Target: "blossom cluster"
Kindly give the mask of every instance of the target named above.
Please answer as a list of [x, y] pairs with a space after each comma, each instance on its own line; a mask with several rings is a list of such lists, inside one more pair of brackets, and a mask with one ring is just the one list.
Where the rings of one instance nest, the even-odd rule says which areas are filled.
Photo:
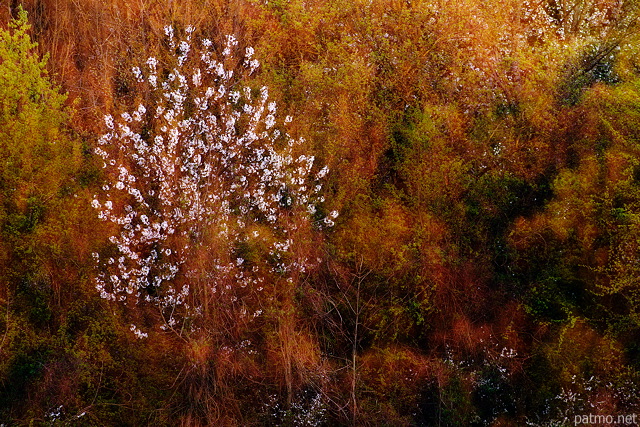
[[[280, 123], [277, 118], [277, 107], [265, 86], [257, 90], [242, 85], [242, 78], [254, 73], [259, 65], [250, 46], [239, 61], [233, 53], [240, 51], [236, 37], [228, 35], [219, 55], [214, 42], [205, 38], [197, 45], [192, 39], [195, 28], [187, 26], [185, 40], [178, 40], [172, 27], [165, 27], [168, 45], [175, 54], [165, 61], [150, 57], [143, 66], [132, 68], [133, 76], [150, 101], [118, 116], [105, 115], [106, 133], [99, 138], [95, 153], [103, 159], [109, 181], [91, 201], [100, 219], [115, 224], [119, 232], [109, 238], [116, 255], [93, 254], [99, 267], [95, 285], [103, 298], [115, 301], [151, 302], [170, 310], [165, 327], [174, 326], [176, 306], [198, 311], [198, 302], [189, 302], [191, 277], [206, 277], [208, 292], [230, 293], [233, 286], [262, 288], [267, 273], [288, 277], [295, 272], [303, 273], [312, 261], [303, 256], [292, 256], [293, 240], [290, 236], [300, 224], [313, 222], [317, 228], [333, 226], [338, 213], [318, 214], [318, 205], [324, 201], [321, 191], [328, 167], [314, 168], [315, 157], [298, 153], [305, 139], [295, 139], [283, 130], [292, 119], [289, 115]], [[227, 249], [206, 272], [187, 267], [188, 261], [203, 246], [204, 236], [213, 234], [218, 250], [221, 245]], [[268, 263], [249, 263], [235, 250], [239, 245], [258, 241], [268, 248]]]

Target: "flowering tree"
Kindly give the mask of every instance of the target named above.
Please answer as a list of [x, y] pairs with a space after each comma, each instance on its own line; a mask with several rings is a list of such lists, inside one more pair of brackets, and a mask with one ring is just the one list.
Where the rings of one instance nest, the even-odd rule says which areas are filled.
[[[165, 317], [165, 328], [174, 326], [182, 315], [200, 314], [213, 294], [225, 295], [230, 303], [242, 304], [247, 292], [259, 293], [270, 280], [292, 280], [293, 275], [306, 271], [311, 263], [309, 257], [294, 250], [293, 236], [299, 228], [331, 226], [337, 214], [321, 215], [317, 210], [323, 178], [329, 170], [325, 167], [314, 173], [314, 156], [298, 154], [304, 139], [295, 139], [282, 129], [292, 119], [288, 115], [282, 123], [277, 120], [275, 102], [270, 102], [267, 87], [256, 90], [242, 84], [242, 78], [255, 72], [259, 65], [250, 46], [245, 49], [243, 58], [237, 59], [238, 41], [229, 35], [219, 55], [212, 40], [204, 39], [197, 46], [192, 40], [194, 27], [187, 27], [182, 42], [177, 38], [172, 27], [165, 27], [170, 54], [163, 61], [150, 57], [143, 68], [134, 67], [132, 71], [148, 102], [115, 118], [111, 115], [105, 115], [106, 133], [100, 138], [95, 152], [104, 160], [108, 181], [92, 202], [102, 220], [116, 224], [118, 232], [109, 238], [113, 246], [110, 254], [92, 254], [99, 265], [96, 287], [104, 299], [137, 304], [142, 301], [158, 305]], [[204, 252], [209, 258], [206, 264], [194, 262]], [[140, 338], [144, 334], [132, 325], [132, 329]], [[253, 309], [249, 315], [258, 316], [261, 310]]]

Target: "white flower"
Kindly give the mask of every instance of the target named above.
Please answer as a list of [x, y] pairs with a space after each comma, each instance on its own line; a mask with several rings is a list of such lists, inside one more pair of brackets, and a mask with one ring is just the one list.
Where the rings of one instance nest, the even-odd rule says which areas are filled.
[[144, 80], [142, 74], [142, 72], [140, 68], [136, 66], [137, 67], [132, 67], [132, 71], [138, 82], [143, 82]]
[[251, 75], [259, 66], [259, 61], [256, 59], [254, 59], [249, 62], [250, 72]]
[[148, 338], [148, 334], [141, 331], [133, 324], [131, 324], [130, 327], [130, 331], [132, 331], [138, 339]]
[[265, 122], [266, 129], [269, 129], [275, 125], [275, 117], [271, 114], [266, 117]]
[[236, 46], [238, 43], [237, 39], [232, 35], [228, 35], [226, 36], [227, 40], [227, 46]]
[[149, 57], [146, 62], [146, 63], [151, 70], [155, 72], [156, 67], [158, 62], [156, 58], [152, 57]]
[[200, 87], [201, 85], [201, 70], [198, 68], [194, 74], [193, 73], [192, 79], [193, 83], [196, 87]]
[[164, 28], [165, 34], [169, 39], [173, 39], [173, 27], [171, 26], [165, 26]]
[[190, 50], [190, 45], [185, 41], [181, 41], [179, 47], [181, 53], [179, 57], [178, 58], [178, 63], [180, 66], [183, 65], [187, 58], [187, 56]]
[[330, 169], [326, 166], [325, 166], [318, 172], [317, 177], [317, 178], [321, 179], [325, 177], [327, 174], [329, 170]]
[[108, 114], [104, 116], [104, 118], [105, 124], [108, 129], [113, 129], [114, 127], [113, 117], [109, 114]]

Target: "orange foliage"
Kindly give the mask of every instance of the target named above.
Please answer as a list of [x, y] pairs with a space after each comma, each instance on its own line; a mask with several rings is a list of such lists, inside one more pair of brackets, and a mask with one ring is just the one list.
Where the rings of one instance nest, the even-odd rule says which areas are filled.
[[[638, 56], [634, 2], [606, 0], [528, 1], [357, 0], [267, 1], [239, 0], [28, 0], [5, 2], [0, 12], [3, 24], [21, 3], [28, 11], [40, 53], [49, 53], [48, 74], [70, 94], [67, 103], [77, 110], [67, 129], [80, 143], [69, 159], [77, 176], [44, 221], [27, 231], [14, 212], [2, 213], [2, 232], [25, 236], [24, 260], [7, 244], [0, 245], [0, 264], [8, 273], [0, 278], [0, 402], [0, 416], [39, 423], [59, 400], [69, 408], [64, 423], [84, 410], [95, 423], [156, 422], [160, 425], [298, 425], [317, 418], [326, 424], [440, 425], [553, 423], [575, 393], [604, 413], [640, 406], [603, 385], [608, 381], [637, 385], [639, 312], [638, 269], [640, 193]], [[281, 111], [294, 117], [290, 133], [305, 138], [293, 155], [308, 153], [330, 168], [318, 218], [334, 210], [341, 212], [333, 229], [320, 229], [319, 221], [301, 221], [293, 209], [282, 216], [287, 238], [295, 243], [291, 259], [314, 260], [304, 269], [286, 276], [274, 270], [267, 274], [260, 296], [246, 289], [233, 302], [210, 290], [239, 287], [235, 275], [212, 283], [216, 263], [233, 264], [237, 255], [218, 236], [227, 223], [206, 229], [183, 268], [190, 270], [191, 300], [204, 320], [196, 326], [157, 331], [163, 312], [130, 304], [129, 310], [97, 298], [91, 253], [107, 249], [114, 225], [98, 221], [89, 205], [104, 179], [93, 153], [105, 111], [122, 112], [150, 97], [130, 72], [150, 56], [167, 59], [164, 27], [168, 24], [180, 32], [190, 24], [219, 47], [227, 34], [237, 35], [240, 50], [252, 45], [262, 67], [239, 84], [253, 87], [268, 86]], [[245, 229], [265, 238], [232, 248], [265, 272], [273, 262], [267, 247], [282, 237], [258, 221]], [[28, 212], [27, 194], [40, 184], [26, 178], [17, 186], [19, 214]], [[137, 339], [130, 322], [149, 328], [149, 338]], [[26, 153], [21, 160], [33, 165], [38, 153]], [[56, 177], [46, 176], [41, 183], [56, 183]], [[113, 199], [116, 209], [126, 202]]]

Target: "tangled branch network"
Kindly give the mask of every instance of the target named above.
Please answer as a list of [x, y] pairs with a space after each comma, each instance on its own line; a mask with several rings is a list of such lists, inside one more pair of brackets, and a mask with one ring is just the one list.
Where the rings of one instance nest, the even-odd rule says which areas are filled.
[[[184, 40], [179, 41], [172, 27], [165, 27], [170, 54], [163, 67], [156, 58], [150, 57], [144, 66], [131, 69], [137, 84], [144, 88], [148, 103], [117, 117], [105, 115], [106, 133], [99, 138], [95, 153], [103, 159], [108, 182], [91, 201], [100, 219], [114, 223], [119, 232], [110, 237], [111, 248], [93, 255], [98, 266], [96, 286], [102, 297], [111, 301], [151, 302], [171, 311], [167, 324], [175, 324], [175, 307], [182, 306], [196, 311], [200, 308], [188, 306], [194, 278], [206, 278], [208, 292], [230, 293], [232, 287], [254, 287], [259, 290], [267, 275], [285, 277], [305, 271], [312, 261], [292, 252], [291, 232], [304, 223], [330, 228], [338, 214], [319, 215], [317, 208], [325, 200], [320, 194], [327, 167], [314, 168], [314, 156], [296, 154], [304, 140], [292, 138], [283, 128], [292, 120], [288, 115], [280, 125], [276, 116], [276, 102], [270, 102], [267, 87], [257, 90], [242, 86], [242, 78], [254, 73], [259, 65], [250, 46], [239, 60], [233, 53], [240, 50], [235, 36], [227, 36], [219, 55], [212, 40], [204, 39], [196, 46], [192, 41], [193, 27], [186, 28]], [[226, 249], [218, 252], [207, 271], [190, 268], [188, 261], [212, 234], [217, 246]], [[267, 248], [263, 262], [246, 262], [238, 248], [243, 246]]]

